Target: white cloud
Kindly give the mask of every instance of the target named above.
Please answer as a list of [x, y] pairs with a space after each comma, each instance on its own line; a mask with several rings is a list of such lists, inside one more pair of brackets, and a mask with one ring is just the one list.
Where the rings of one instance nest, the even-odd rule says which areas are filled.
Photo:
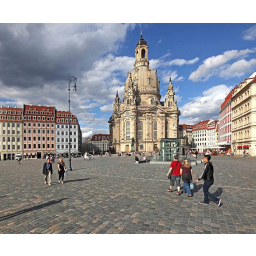
[[157, 43], [156, 45], [158, 46], [158, 45], [162, 44], [162, 40], [160, 39]]
[[91, 130], [92, 131], [84, 132], [82, 133], [82, 137], [85, 138], [89, 137], [93, 135], [93, 131]]
[[175, 95], [174, 98], [174, 100], [178, 102], [182, 100], [182, 96], [178, 95]]
[[243, 39], [246, 40], [255, 40], [256, 38], [256, 25], [253, 26], [244, 32]]
[[156, 69], [160, 67], [174, 66], [174, 65], [178, 66], [189, 65], [195, 64], [199, 59], [198, 57], [195, 58], [190, 60], [180, 59], [174, 59], [169, 61], [165, 59], [170, 56], [170, 53], [167, 53], [167, 54], [163, 56], [158, 59], [151, 59], [150, 62], [150, 67], [154, 69]]
[[176, 80], [175, 78], [175, 82], [178, 82], [186, 80], [185, 79], [182, 75], [180, 78], [179, 76]]
[[175, 59], [168, 62], [165, 64], [170, 66], [172, 65], [176, 65], [180, 66], [187, 65], [191, 65], [197, 62], [198, 60], [199, 62], [199, 58], [197, 57], [191, 60], [179, 59]]
[[256, 67], [256, 59], [252, 59], [249, 61], [247, 61], [244, 59], [240, 60], [239, 60], [220, 72], [220, 77], [227, 77], [225, 78], [234, 77], [240, 77], [244, 75], [249, 72], [252, 72]]
[[237, 50], [233, 50], [227, 51], [220, 55], [210, 57], [204, 60], [203, 62], [196, 71], [192, 72], [189, 77], [189, 80], [196, 81], [207, 81], [210, 77], [214, 75], [218, 75], [221, 70], [222, 69], [226, 67], [224, 65], [228, 62], [233, 59], [236, 59], [240, 57], [244, 57], [250, 53], [252, 53], [256, 52], [256, 48], [252, 48], [254, 49]]
[[100, 107], [100, 110], [103, 112], [112, 112], [113, 110], [113, 104], [110, 103], [110, 104], [105, 105]]
[[164, 70], [159, 72], [161, 82], [166, 83], [168, 83], [170, 79], [171, 76], [173, 82], [178, 76], [177, 71], [168, 70]]
[[204, 91], [201, 96], [196, 97], [192, 99], [192, 101], [187, 103], [180, 108], [182, 119], [193, 120], [194, 122], [198, 122], [198, 121], [212, 118], [213, 119], [218, 119], [220, 107], [225, 98], [232, 88], [225, 85], [218, 85]]

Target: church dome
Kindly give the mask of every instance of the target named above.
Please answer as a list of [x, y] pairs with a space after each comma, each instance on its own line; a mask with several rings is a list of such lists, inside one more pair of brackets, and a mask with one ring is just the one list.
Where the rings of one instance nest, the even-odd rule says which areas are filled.
[[142, 36], [142, 30], [141, 32], [141, 37], [138, 43], [137, 42], [137, 46], [140, 45], [147, 45], [146, 39], [145, 41]]

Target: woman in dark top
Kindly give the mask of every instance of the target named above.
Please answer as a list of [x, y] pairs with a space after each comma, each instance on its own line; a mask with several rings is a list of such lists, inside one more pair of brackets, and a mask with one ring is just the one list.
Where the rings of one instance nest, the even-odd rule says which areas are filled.
[[65, 163], [64, 163], [62, 158], [59, 158], [58, 167], [59, 179], [59, 183], [62, 183], [63, 185], [64, 177], [65, 170], [66, 168]]
[[185, 194], [187, 189], [188, 197], [192, 197], [191, 191], [190, 188], [190, 183], [192, 180], [192, 176], [193, 172], [192, 168], [187, 159], [184, 159], [182, 168], [181, 172], [183, 183], [184, 181], [183, 189], [183, 193]]

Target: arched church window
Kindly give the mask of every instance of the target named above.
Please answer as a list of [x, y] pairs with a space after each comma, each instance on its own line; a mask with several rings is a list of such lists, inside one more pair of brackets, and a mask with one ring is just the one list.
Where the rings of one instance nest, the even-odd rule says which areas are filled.
[[168, 107], [171, 107], [172, 106], [172, 102], [170, 101], [168, 101]]
[[128, 120], [126, 123], [126, 140], [130, 140], [130, 123]]
[[153, 138], [156, 139], [157, 139], [157, 123], [156, 119], [153, 123]]
[[130, 105], [130, 99], [127, 99], [127, 105]]
[[139, 140], [142, 140], [143, 138], [143, 123], [141, 120], [139, 123]]
[[141, 58], [145, 58], [146, 51], [144, 50], [146, 49], [142, 49], [141, 54]]

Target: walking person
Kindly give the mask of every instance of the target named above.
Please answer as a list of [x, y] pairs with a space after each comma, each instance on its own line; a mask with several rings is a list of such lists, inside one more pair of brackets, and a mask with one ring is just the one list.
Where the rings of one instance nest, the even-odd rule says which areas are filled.
[[166, 190], [169, 192], [173, 192], [173, 190], [172, 189], [176, 181], [177, 190], [178, 190], [177, 194], [179, 195], [181, 194], [180, 190], [180, 186], [181, 172], [182, 165], [180, 161], [178, 161], [178, 155], [175, 155], [174, 157], [174, 161], [171, 162], [170, 168], [167, 174], [168, 178], [170, 178], [170, 188]]
[[197, 159], [198, 153], [197, 149], [195, 152], [196, 157]]
[[202, 179], [204, 180], [203, 190], [204, 194], [204, 201], [198, 203], [204, 205], [208, 205], [209, 203], [209, 197], [213, 199], [217, 204], [217, 207], [221, 206], [221, 199], [217, 197], [209, 192], [209, 188], [213, 185], [214, 181], [214, 175], [213, 177], [214, 169], [212, 163], [210, 162], [211, 158], [211, 156], [209, 155], [204, 155], [204, 156], [203, 160], [205, 164], [203, 174], [195, 181], [198, 182]]
[[58, 167], [59, 179], [59, 183], [62, 183], [63, 185], [64, 181], [65, 168], [66, 169], [65, 163], [64, 163], [62, 158], [59, 158]]
[[44, 163], [43, 168], [43, 173], [45, 176], [45, 184], [51, 185], [51, 177], [53, 172], [52, 167], [52, 163], [51, 165], [50, 160], [48, 157], [47, 162]]
[[184, 158], [183, 163], [181, 170], [182, 179], [184, 184], [183, 185], [183, 193], [185, 194], [187, 190], [188, 196], [188, 197], [192, 197], [192, 195], [190, 187], [190, 183], [192, 182], [192, 178], [193, 172], [192, 168], [187, 159], [185, 159]]

